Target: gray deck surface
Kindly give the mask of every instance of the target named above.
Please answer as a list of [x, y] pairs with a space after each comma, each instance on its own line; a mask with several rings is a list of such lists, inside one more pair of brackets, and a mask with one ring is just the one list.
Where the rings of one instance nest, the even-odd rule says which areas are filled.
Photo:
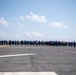
[[76, 48], [72, 47], [62, 47], [46, 46], [7, 46], [3, 48], [0, 48], [0, 56], [5, 55], [25, 54], [34, 53], [37, 55], [30, 55], [18, 56], [4, 57], [0, 57], [0, 72], [49, 72], [53, 71], [54, 72], [58, 75], [76, 75]]

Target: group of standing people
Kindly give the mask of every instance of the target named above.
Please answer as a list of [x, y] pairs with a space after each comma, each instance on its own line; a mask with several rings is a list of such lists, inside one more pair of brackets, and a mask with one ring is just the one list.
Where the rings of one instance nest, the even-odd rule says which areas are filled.
[[43, 45], [56, 46], [67, 46], [76, 47], [76, 42], [74, 41], [69, 42], [63, 41], [36, 41], [38, 40], [34, 41], [28, 41], [24, 40], [23, 42], [23, 40], [19, 41], [20, 40], [16, 41], [17, 40], [14, 41], [10, 40], [8, 41], [4, 40], [0, 40], [0, 45]]

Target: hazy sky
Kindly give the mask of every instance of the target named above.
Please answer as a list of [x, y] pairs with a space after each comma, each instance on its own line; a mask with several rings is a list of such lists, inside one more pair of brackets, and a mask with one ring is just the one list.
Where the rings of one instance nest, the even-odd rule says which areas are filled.
[[76, 40], [76, 0], [0, 0], [0, 40], [4, 39], [7, 40], [56, 40], [71, 41]]

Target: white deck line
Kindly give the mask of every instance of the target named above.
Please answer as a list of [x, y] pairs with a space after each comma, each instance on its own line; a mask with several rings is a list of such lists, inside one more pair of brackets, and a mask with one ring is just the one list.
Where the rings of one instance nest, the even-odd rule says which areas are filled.
[[58, 75], [54, 72], [0, 72], [0, 75]]
[[7, 55], [0, 55], [0, 58], [5, 57], [12, 57], [19, 56], [23, 56], [34, 55], [38, 55], [35, 53], [30, 53], [26, 54], [19, 54]]

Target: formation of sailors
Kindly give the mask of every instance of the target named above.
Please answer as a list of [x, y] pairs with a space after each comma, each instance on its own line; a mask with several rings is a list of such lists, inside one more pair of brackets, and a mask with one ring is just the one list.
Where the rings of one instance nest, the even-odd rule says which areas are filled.
[[24, 40], [18, 41], [13, 41], [9, 40], [9, 41], [4, 40], [0, 40], [0, 45], [43, 45], [56, 46], [67, 46], [76, 47], [76, 42], [74, 41], [69, 42], [63, 41], [36, 41], [38, 40], [34, 41], [25, 41], [27, 40], [23, 41]]

